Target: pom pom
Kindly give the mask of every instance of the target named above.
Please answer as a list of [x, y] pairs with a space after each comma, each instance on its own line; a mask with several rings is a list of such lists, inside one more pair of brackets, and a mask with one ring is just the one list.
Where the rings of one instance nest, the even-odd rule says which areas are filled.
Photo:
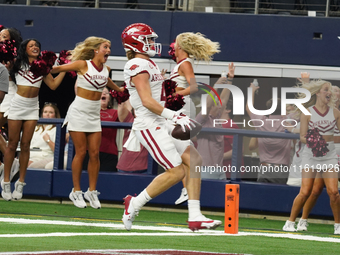
[[123, 92], [119, 92], [112, 90], [111, 89], [110, 93], [114, 99], [115, 98], [117, 100], [118, 104], [120, 104], [128, 100], [130, 96], [127, 87], [126, 89], [126, 85], [124, 82], [123, 87], [125, 88]]
[[59, 54], [58, 62], [60, 66], [61, 65], [66, 64], [72, 62], [69, 59], [71, 55], [69, 51], [65, 50], [62, 50]]
[[177, 83], [169, 79], [168, 79], [164, 81], [163, 84], [165, 91], [167, 97], [175, 93], [175, 90], [177, 86]]
[[40, 59], [36, 60], [31, 63], [30, 70], [33, 74], [34, 77], [37, 78], [41, 76], [43, 76], [47, 75], [50, 71], [52, 67], [52, 66], [47, 65], [47, 63], [43, 60]]
[[173, 61], [174, 60], [176, 63], [175, 48], [175, 40], [172, 44], [171, 42], [168, 53], [171, 57]]
[[6, 63], [14, 60], [15, 57], [16, 59], [17, 53], [17, 49], [15, 46], [15, 40], [5, 40], [7, 41], [0, 42], [0, 62], [4, 62]]
[[305, 137], [306, 137], [306, 139], [307, 147], [312, 149], [313, 156], [316, 157], [321, 157], [326, 155], [329, 150], [327, 147], [328, 145], [327, 143], [319, 132], [320, 131], [316, 128], [312, 128], [314, 129], [309, 129]]
[[5, 27], [2, 25], [0, 25], [0, 31], [4, 29]]
[[34, 77], [36, 78], [47, 75], [51, 70], [57, 58], [56, 54], [54, 52], [50, 51], [42, 51], [41, 54], [41, 56], [36, 60], [31, 63], [30, 71], [32, 72]]
[[[67, 64], [71, 62], [71, 60], [69, 59], [71, 55], [70, 51], [64, 50], [63, 50], [59, 53], [59, 57], [57, 61], [58, 64], [61, 65]], [[75, 71], [71, 71], [67, 73], [71, 78], [75, 78], [77, 75]]]
[[54, 52], [50, 51], [42, 51], [41, 54], [41, 60], [45, 61], [48, 66], [52, 67], [54, 64], [57, 58], [56, 54]]
[[177, 111], [183, 108], [184, 104], [185, 106], [184, 97], [182, 95], [176, 94], [175, 96], [169, 95], [166, 99], [165, 107], [172, 110]]

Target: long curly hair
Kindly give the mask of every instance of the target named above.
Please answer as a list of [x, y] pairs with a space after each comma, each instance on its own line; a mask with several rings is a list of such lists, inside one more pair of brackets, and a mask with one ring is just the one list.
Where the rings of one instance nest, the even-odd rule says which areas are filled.
[[71, 59], [72, 61], [81, 60], [88, 60], [93, 58], [95, 54], [94, 55], [94, 51], [99, 49], [100, 45], [105, 42], [108, 42], [111, 46], [111, 42], [107, 39], [104, 38], [91, 36], [91, 37], [86, 38], [83, 42], [78, 43], [75, 48], [71, 51]]
[[220, 52], [220, 44], [217, 42], [213, 42], [209, 39], [205, 37], [206, 36], [200, 33], [199, 33], [185, 32], [187, 33], [182, 33], [177, 36], [176, 38], [176, 42], [181, 48], [183, 50], [191, 57], [193, 57], [197, 60], [203, 60], [207, 62], [211, 61], [213, 55]]
[[23, 41], [20, 45], [17, 52], [17, 57], [13, 67], [10, 73], [12, 79], [15, 80], [15, 73], [17, 73], [22, 67], [26, 69], [28, 69], [30, 65], [27, 53], [26, 51], [27, 45], [30, 41], [34, 41], [36, 42], [38, 46], [40, 51], [41, 51], [41, 44], [37, 39], [31, 38]]

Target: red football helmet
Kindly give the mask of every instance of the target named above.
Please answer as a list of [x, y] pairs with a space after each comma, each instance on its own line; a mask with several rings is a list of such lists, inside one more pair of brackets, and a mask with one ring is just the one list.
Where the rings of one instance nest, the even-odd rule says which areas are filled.
[[[134, 23], [125, 28], [121, 35], [123, 46], [126, 51], [131, 50], [140, 53], [149, 55], [151, 57], [155, 56], [155, 54], [161, 54], [161, 43], [155, 43], [155, 39], [159, 37], [158, 36], [151, 27], [145, 24], [141, 23]], [[153, 42], [151, 44], [149, 41], [150, 38]]]

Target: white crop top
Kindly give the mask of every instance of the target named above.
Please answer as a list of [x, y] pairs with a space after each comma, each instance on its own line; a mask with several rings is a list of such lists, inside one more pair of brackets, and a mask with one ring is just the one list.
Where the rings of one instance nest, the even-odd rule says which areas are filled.
[[185, 77], [186, 76], [183, 76], [179, 75], [178, 70], [181, 64], [187, 61], [191, 63], [193, 67], [193, 64], [194, 60], [190, 58], [186, 58], [182, 60], [181, 60], [174, 68], [171, 73], [169, 79], [175, 81], [177, 83], [177, 87], [184, 88], [184, 89], [188, 87], [189, 87], [189, 85]]
[[310, 122], [309, 120], [308, 127], [309, 129], [318, 128], [321, 135], [333, 135], [334, 133], [335, 128], [336, 124], [336, 121], [334, 117], [333, 109], [332, 107], [328, 107], [327, 111], [323, 114], [322, 114], [317, 110], [315, 106], [309, 108], [311, 115]]
[[40, 89], [43, 78], [43, 76], [41, 76], [37, 78], [35, 78], [33, 74], [29, 69], [23, 67], [16, 73], [15, 74], [16, 84], [18, 85], [36, 87]]
[[78, 74], [77, 85], [79, 87], [92, 91], [102, 92], [108, 81], [109, 73], [108, 69], [107, 68], [105, 64], [101, 70], [99, 70], [91, 60], [86, 60], [86, 61], [88, 68], [87, 73], [86, 71], [85, 75]]

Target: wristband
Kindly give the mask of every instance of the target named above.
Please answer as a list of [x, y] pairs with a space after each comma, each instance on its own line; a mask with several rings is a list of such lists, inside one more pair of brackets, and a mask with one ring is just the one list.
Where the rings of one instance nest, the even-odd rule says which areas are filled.
[[50, 141], [50, 139], [49, 139], [45, 142], [49, 143]]
[[175, 112], [167, 108], [164, 108], [161, 114], [161, 116], [167, 119], [172, 119], [174, 117], [175, 113]]

